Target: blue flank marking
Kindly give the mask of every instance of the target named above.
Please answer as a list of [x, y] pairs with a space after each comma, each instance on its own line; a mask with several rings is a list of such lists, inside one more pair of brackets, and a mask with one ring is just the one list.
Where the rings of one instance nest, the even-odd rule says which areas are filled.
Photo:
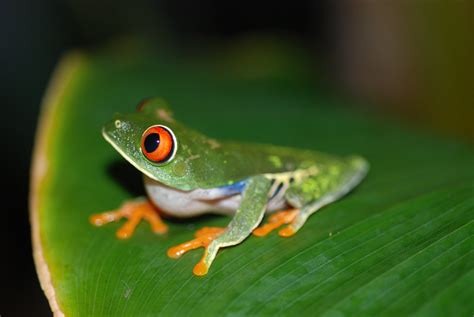
[[220, 187], [223, 191], [224, 195], [232, 195], [240, 193], [242, 193], [246, 185], [246, 180], [242, 180], [244, 181], [237, 182], [233, 184]]

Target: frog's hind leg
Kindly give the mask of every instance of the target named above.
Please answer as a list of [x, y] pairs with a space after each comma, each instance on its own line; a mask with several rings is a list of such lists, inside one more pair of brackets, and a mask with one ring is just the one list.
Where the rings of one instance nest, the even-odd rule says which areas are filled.
[[305, 205], [301, 209], [295, 216], [289, 225], [279, 231], [279, 235], [283, 237], [289, 237], [295, 234], [304, 224], [309, 217], [311, 215], [326, 205], [338, 199], [341, 196], [337, 196], [328, 194], [328, 195], [322, 197], [318, 200], [312, 203]]
[[92, 215], [89, 219], [93, 225], [99, 226], [125, 218], [129, 219], [126, 222], [116, 233], [117, 238], [122, 239], [129, 239], [133, 234], [136, 227], [140, 222], [143, 219], [149, 222], [153, 231], [153, 232], [162, 234], [167, 232], [168, 228], [162, 221], [154, 206], [145, 198], [139, 198], [131, 201], [124, 202], [118, 210], [110, 211], [98, 214]]
[[345, 177], [341, 183], [342, 185], [336, 187], [316, 200], [308, 203], [304, 205], [291, 223], [286, 227], [279, 231], [279, 235], [283, 237], [289, 237], [295, 234], [304, 224], [311, 215], [323, 207], [339, 199], [345, 195], [358, 185], [365, 176], [367, 172], [368, 167], [364, 161], [359, 161], [357, 157], [353, 164], [358, 168], [354, 170], [346, 177]]
[[199, 276], [207, 274], [208, 270], [215, 258], [219, 249], [222, 248], [239, 244], [251, 234], [261, 221], [264, 215], [271, 183], [265, 176], [256, 176], [246, 180], [247, 183], [243, 192], [241, 204], [237, 210], [234, 217], [226, 228], [220, 231], [214, 228], [208, 229], [203, 231], [201, 236], [196, 233], [196, 239], [172, 248], [168, 251], [168, 255], [172, 257], [178, 257], [187, 251], [200, 247], [205, 247], [204, 255], [194, 268], [193, 273]]

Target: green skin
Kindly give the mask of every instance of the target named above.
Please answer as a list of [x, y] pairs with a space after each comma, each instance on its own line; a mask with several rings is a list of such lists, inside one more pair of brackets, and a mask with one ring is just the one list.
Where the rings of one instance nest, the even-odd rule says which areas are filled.
[[[217, 141], [187, 127], [174, 119], [168, 106], [160, 99], [147, 99], [140, 104], [137, 112], [123, 115], [117, 114], [112, 121], [104, 126], [103, 135], [122, 156], [148, 177], [172, 188], [187, 191], [198, 189], [209, 189], [231, 185], [237, 182], [245, 181], [240, 205], [224, 233], [217, 237], [209, 246], [202, 261], [209, 267], [214, 259], [219, 248], [238, 244], [248, 237], [263, 219], [272, 186], [272, 179], [287, 181], [292, 177], [292, 182], [285, 194], [285, 198], [289, 205], [301, 210], [290, 225], [294, 232], [300, 229], [309, 216], [322, 207], [340, 198], [357, 185], [367, 173], [368, 167], [366, 160], [357, 155], [343, 158], [313, 151], [258, 144], [251, 144]], [[175, 157], [166, 164], [159, 165], [150, 161], [143, 155], [140, 144], [143, 133], [149, 127], [157, 124], [166, 126], [174, 133], [177, 143]]]

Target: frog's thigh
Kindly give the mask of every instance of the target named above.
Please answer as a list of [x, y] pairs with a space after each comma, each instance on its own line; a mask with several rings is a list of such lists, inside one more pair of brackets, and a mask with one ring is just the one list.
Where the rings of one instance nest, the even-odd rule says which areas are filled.
[[320, 192], [328, 191], [318, 199], [312, 202], [306, 203], [302, 206], [301, 210], [290, 225], [284, 229], [283, 236], [290, 236], [297, 232], [304, 224], [309, 217], [311, 215], [323, 207], [339, 199], [355, 187], [362, 179], [365, 175], [366, 170], [355, 170], [349, 172], [332, 184], [329, 182], [327, 185], [321, 182], [318, 184]]

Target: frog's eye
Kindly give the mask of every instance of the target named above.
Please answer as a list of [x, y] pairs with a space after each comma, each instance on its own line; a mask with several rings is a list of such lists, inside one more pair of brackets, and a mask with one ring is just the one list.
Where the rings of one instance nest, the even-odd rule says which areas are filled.
[[141, 140], [141, 150], [145, 157], [153, 163], [162, 164], [168, 163], [174, 157], [176, 150], [176, 139], [172, 131], [168, 128], [164, 126], [160, 125], [156, 125], [148, 128], [143, 134]]

